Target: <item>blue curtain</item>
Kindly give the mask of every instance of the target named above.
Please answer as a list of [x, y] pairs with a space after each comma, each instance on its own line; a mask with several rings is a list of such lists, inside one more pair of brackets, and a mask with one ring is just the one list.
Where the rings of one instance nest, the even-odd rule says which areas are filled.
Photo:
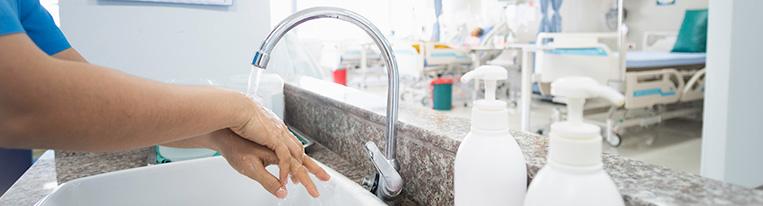
[[[542, 17], [539, 28], [539, 32], [561, 32], [561, 18], [560, 11], [563, 0], [540, 0], [540, 9]], [[553, 10], [553, 14], [549, 20], [549, 6]]]
[[442, 0], [434, 0], [435, 18], [436, 16], [435, 22], [433, 27], [432, 38], [431, 40], [437, 42], [441, 41], [440, 40], [440, 29], [439, 18], [442, 12]]
[[550, 32], [561, 32], [562, 30], [561, 23], [562, 19], [560, 14], [560, 10], [563, 0], [551, 0], [551, 5], [554, 11], [550, 24]]
[[539, 1], [540, 5], [540, 9], [542, 17], [540, 24], [540, 26], [538, 32], [541, 33], [546, 32], [550, 32], [549, 22], [550, 24], [550, 22], [548, 18], [548, 11], [549, 1], [551, 0], [541, 0]]

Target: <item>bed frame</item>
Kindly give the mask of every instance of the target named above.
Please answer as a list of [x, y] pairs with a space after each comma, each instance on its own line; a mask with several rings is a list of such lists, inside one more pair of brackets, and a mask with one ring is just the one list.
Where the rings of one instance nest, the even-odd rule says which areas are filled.
[[[703, 65], [685, 65], [658, 67], [646, 69], [641, 68], [637, 71], [629, 71], [625, 65], [625, 56], [616, 51], [612, 52], [611, 48], [617, 48], [616, 44], [618, 37], [618, 33], [540, 33], [537, 38], [537, 44], [543, 44], [556, 48], [593, 48], [605, 51], [605, 55], [566, 55], [556, 54], [550, 51], [537, 52], [535, 78], [543, 95], [548, 95], [550, 90], [549, 84], [560, 77], [585, 75], [593, 78], [622, 92], [626, 98], [625, 106], [617, 108], [608, 108], [606, 122], [592, 122], [605, 128], [602, 134], [611, 146], [618, 146], [622, 142], [620, 137], [628, 127], [645, 127], [660, 123], [665, 120], [701, 114], [702, 110], [696, 103], [703, 99], [705, 70]], [[646, 32], [642, 49], [654, 51], [669, 51], [675, 41], [675, 33], [663, 32]], [[631, 115], [633, 110], [645, 110], [649, 115], [643, 115], [635, 116]], [[662, 38], [655, 40], [658, 35]], [[553, 119], [562, 119], [558, 117]]]

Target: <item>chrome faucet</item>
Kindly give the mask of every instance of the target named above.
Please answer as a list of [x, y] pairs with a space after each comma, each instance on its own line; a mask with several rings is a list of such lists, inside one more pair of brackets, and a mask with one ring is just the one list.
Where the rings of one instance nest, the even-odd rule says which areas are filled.
[[391, 200], [400, 194], [403, 188], [403, 180], [398, 171], [399, 165], [396, 159], [396, 144], [395, 125], [397, 119], [399, 92], [399, 85], [398, 66], [390, 45], [381, 32], [370, 21], [356, 13], [345, 9], [328, 7], [316, 7], [300, 11], [288, 17], [279, 23], [275, 28], [265, 39], [260, 48], [256, 53], [252, 62], [253, 66], [263, 69], [265, 69], [269, 61], [269, 56], [279, 40], [289, 31], [298, 25], [311, 20], [323, 18], [330, 18], [342, 20], [353, 24], [361, 28], [371, 37], [378, 47], [385, 62], [388, 79], [387, 104], [386, 115], [386, 153], [382, 154], [376, 145], [370, 141], [365, 144], [365, 148], [369, 154], [369, 158], [375, 167], [377, 172], [372, 179], [365, 179], [364, 184], [380, 198], [384, 200]]

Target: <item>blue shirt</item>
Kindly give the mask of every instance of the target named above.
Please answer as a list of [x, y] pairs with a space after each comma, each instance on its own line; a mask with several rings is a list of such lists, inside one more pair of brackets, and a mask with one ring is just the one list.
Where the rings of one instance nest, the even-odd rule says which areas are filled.
[[0, 0], [0, 36], [9, 34], [25, 32], [39, 48], [49, 55], [55, 54], [71, 47], [61, 30], [56, 26], [52, 17], [45, 8], [44, 9], [38, 0]]

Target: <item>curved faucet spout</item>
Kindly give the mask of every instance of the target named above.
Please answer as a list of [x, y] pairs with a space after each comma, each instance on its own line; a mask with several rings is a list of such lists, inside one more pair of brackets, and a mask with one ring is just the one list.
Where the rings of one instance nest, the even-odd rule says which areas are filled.
[[[396, 169], [399, 168], [396, 158], [396, 143], [395, 124], [397, 120], [399, 89], [399, 85], [398, 66], [390, 44], [379, 30], [369, 20], [354, 12], [340, 8], [324, 7], [316, 7], [300, 11], [288, 17], [279, 23], [274, 29], [265, 39], [253, 58], [252, 65], [262, 69], [266, 69], [269, 61], [269, 56], [272, 51], [280, 39], [289, 31], [298, 25], [311, 20], [323, 18], [331, 18], [349, 22], [363, 29], [372, 39], [376, 44], [386, 64], [386, 70], [388, 77], [387, 106], [386, 115], [386, 132], [385, 130], [386, 141], [385, 158], [379, 158], [372, 155], [369, 157], [374, 164], [378, 173], [382, 173], [380, 168], [395, 168], [394, 172], [397, 173]], [[377, 182], [377, 195], [384, 199], [394, 198], [402, 189], [402, 178], [396, 178], [396, 180], [385, 180]], [[390, 171], [385, 170], [383, 173], [388, 174]], [[389, 183], [394, 181], [394, 185]]]

